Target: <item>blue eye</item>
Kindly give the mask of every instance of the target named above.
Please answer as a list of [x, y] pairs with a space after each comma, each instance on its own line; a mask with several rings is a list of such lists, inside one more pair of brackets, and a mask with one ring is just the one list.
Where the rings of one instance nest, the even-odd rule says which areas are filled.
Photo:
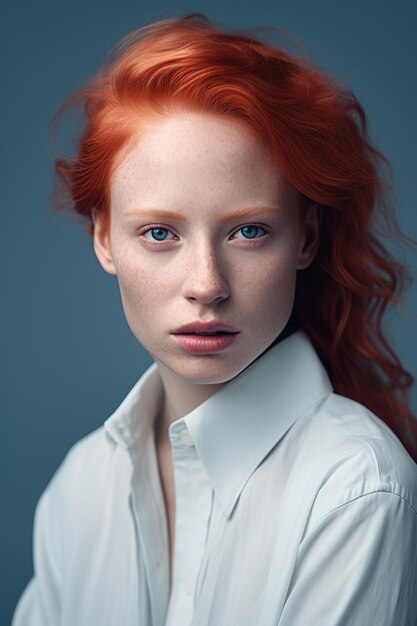
[[151, 232], [153, 237], [154, 236], [155, 236], [157, 241], [163, 241], [165, 240], [165, 233], [169, 232], [171, 232], [167, 229], [162, 227], [155, 227], [146, 232]]
[[[168, 233], [174, 234], [168, 228], [157, 225], [149, 227], [145, 230], [142, 230], [138, 233], [147, 241], [151, 242], [160, 242], [174, 240], [171, 238], [167, 239]], [[243, 239], [249, 240], [262, 239], [268, 236], [267, 231], [262, 227], [254, 223], [252, 224], [241, 227], [234, 233], [233, 238], [236, 239], [242, 239], [242, 237], [236, 237], [236, 233], [243, 232]], [[146, 235], [151, 232], [152, 239], [148, 239]], [[264, 231], [258, 237], [259, 231]]]
[[244, 234], [244, 238], [251, 239], [255, 239], [257, 234], [259, 230], [266, 230], [254, 224], [252, 225], [248, 225], [240, 228], [237, 232], [242, 231]]

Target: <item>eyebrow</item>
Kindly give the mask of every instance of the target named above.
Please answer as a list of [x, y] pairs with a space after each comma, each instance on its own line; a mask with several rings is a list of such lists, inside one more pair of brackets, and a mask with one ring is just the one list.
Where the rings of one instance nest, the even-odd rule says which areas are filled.
[[[220, 217], [219, 221], [222, 223], [239, 219], [251, 218], [263, 213], [269, 213], [276, 214], [283, 210], [277, 207], [263, 206], [257, 206], [255, 207], [249, 207], [228, 212]], [[148, 217], [170, 219], [180, 221], [186, 221], [187, 217], [180, 213], [157, 208], [145, 208], [147, 209], [127, 211], [125, 215], [135, 217]]]

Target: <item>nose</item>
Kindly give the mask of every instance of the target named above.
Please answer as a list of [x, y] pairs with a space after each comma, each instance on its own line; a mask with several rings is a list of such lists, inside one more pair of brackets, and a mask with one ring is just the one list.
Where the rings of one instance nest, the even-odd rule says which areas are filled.
[[229, 284], [225, 277], [226, 271], [225, 263], [212, 247], [202, 246], [198, 250], [194, 250], [192, 255], [187, 262], [185, 266], [183, 288], [183, 295], [188, 299], [192, 299], [207, 304], [217, 300], [220, 301], [228, 297], [230, 292]]

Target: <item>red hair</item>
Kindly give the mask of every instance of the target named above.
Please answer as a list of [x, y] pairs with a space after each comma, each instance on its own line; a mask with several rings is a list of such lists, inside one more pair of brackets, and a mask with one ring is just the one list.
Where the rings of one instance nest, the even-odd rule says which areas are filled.
[[389, 303], [405, 307], [400, 295], [412, 279], [407, 267], [394, 259], [378, 238], [379, 233], [408, 246], [417, 243], [401, 233], [392, 206], [391, 168], [387, 158], [369, 141], [366, 112], [353, 93], [308, 60], [296, 57], [251, 35], [222, 31], [201, 14], [192, 14], [181, 18], [163, 20], [134, 31], [122, 39], [115, 53], [86, 84], [65, 100], [52, 121], [55, 125], [69, 107], [82, 102], [86, 120], [75, 158], [55, 159], [57, 186], [53, 195], [53, 208], [61, 209], [60, 194], [68, 194], [73, 208], [87, 222], [89, 235], [93, 234], [92, 210], [110, 218], [109, 194], [112, 174], [131, 142], [150, 119], [177, 111], [197, 111], [218, 114], [239, 120], [256, 131], [260, 139], [265, 142], [288, 180], [306, 197], [321, 205], [321, 243], [312, 264], [298, 273], [294, 307], [296, 315], [310, 337], [330, 377], [336, 392], [358, 401], [379, 416], [398, 436], [413, 458], [417, 461], [417, 423], [409, 409], [409, 391], [414, 379], [402, 366], [384, 334], [381, 321]]

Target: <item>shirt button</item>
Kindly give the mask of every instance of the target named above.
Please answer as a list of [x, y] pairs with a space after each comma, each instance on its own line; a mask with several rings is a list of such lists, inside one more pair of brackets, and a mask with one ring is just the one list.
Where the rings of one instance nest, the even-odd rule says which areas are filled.
[[192, 594], [192, 585], [190, 581], [188, 579], [184, 584], [184, 590], [186, 594], [188, 596]]
[[180, 436], [182, 443], [188, 446], [193, 446], [194, 444], [190, 435], [187, 429], [185, 429], [181, 431]]

